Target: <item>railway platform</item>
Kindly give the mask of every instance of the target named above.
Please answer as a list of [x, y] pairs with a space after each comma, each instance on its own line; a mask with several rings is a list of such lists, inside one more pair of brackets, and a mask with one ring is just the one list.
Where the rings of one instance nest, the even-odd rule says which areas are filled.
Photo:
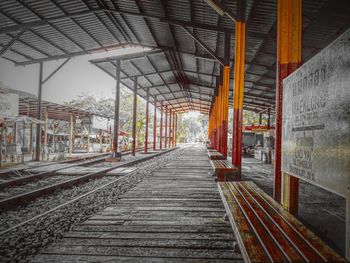
[[151, 174], [135, 187], [119, 198], [114, 204], [107, 207], [65, 233], [63, 239], [50, 245], [33, 258], [31, 262], [106, 262], [208, 262], [242, 262], [242, 257], [235, 245], [236, 241], [230, 224], [225, 218], [225, 210], [220, 197], [217, 186], [213, 179], [210, 165], [204, 146], [196, 146], [183, 149], [179, 157], [166, 163], [166, 165]]

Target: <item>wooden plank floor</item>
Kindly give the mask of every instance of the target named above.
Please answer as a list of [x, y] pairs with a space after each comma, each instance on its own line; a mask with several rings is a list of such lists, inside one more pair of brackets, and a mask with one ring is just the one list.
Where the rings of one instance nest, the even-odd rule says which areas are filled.
[[33, 262], [189, 262], [242, 262], [241, 253], [234, 252], [233, 247], [235, 240], [229, 222], [224, 220], [225, 211], [215, 182], [210, 174], [212, 170], [204, 147], [192, 147], [184, 150], [184, 154], [179, 158], [169, 163], [122, 196], [114, 206], [110, 206], [68, 232], [62, 240], [50, 246], [40, 254], [36, 256]]

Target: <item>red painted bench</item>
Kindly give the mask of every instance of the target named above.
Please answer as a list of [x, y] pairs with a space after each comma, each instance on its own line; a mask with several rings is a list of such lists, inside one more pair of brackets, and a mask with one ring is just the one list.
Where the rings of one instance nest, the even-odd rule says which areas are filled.
[[245, 262], [347, 262], [336, 253], [319, 238], [273, 199], [265, 193], [252, 182], [219, 182], [218, 186], [226, 211], [234, 232]]
[[210, 160], [224, 160], [226, 159], [224, 155], [219, 152], [215, 150], [208, 150], [208, 156]]
[[211, 165], [214, 171], [214, 176], [216, 176], [216, 181], [236, 181], [238, 180], [237, 175], [238, 177], [238, 168], [226, 160], [210, 160]]

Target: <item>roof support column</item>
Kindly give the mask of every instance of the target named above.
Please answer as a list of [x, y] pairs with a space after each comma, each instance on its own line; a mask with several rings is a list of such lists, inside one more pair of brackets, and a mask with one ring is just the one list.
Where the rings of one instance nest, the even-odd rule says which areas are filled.
[[298, 202], [299, 180], [296, 178], [284, 173], [282, 177], [281, 166], [282, 129], [282, 113], [283, 107], [282, 103], [283, 95], [283, 79], [289, 75], [301, 65], [302, 17], [302, 0], [278, 0], [277, 40], [277, 60], [278, 64], [277, 68], [276, 107], [276, 131], [275, 154], [275, 166], [274, 189], [274, 199], [279, 202], [281, 202], [288, 211], [295, 215], [298, 213]]
[[149, 89], [147, 89], [146, 106], [146, 111], [145, 116], [146, 114], [145, 119], [146, 117], [145, 124], [145, 138], [144, 153], [146, 154], [148, 151], [148, 136], [149, 120]]
[[135, 156], [136, 152], [136, 127], [137, 109], [137, 77], [134, 77], [134, 89], [133, 106], [133, 115], [132, 132], [132, 155]]
[[[73, 115], [70, 111], [69, 116], [69, 144], [68, 153], [70, 158], [72, 156], [73, 144], [74, 139], [73, 132], [73, 126], [74, 124]], [[102, 139], [102, 134], [101, 137]]]
[[172, 146], [174, 149], [175, 145], [175, 118], [176, 114], [174, 111], [173, 116], [172, 131], [173, 131], [172, 136]]
[[168, 111], [168, 107], [166, 104], [165, 109], [165, 136], [164, 145], [165, 143], [164, 147], [167, 148], [167, 125]]
[[154, 102], [154, 115], [153, 132], [153, 148], [154, 152], [156, 150], [157, 136], [156, 137], [157, 133], [157, 120], [156, 116], [157, 106], [157, 98], [155, 95]]
[[[43, 62], [39, 63], [39, 76], [38, 95], [38, 99], [37, 118], [39, 120], [41, 120], [42, 105], [42, 93], [43, 75]], [[39, 122], [36, 126], [36, 140], [35, 157], [35, 161], [40, 161], [40, 154], [41, 134], [41, 125]]]
[[245, 64], [246, 33], [245, 10], [245, 0], [237, 0], [237, 13], [239, 20], [235, 24], [235, 50], [234, 79], [234, 100], [233, 131], [232, 160], [232, 164], [238, 167], [238, 176], [240, 180], [241, 174], [242, 150], [242, 135], [243, 113], [244, 84]]
[[121, 62], [119, 58], [116, 62], [116, 82], [115, 101], [115, 108], [114, 127], [114, 131], [113, 150], [113, 157], [118, 158], [120, 157], [120, 153], [118, 151], [118, 145], [119, 121], [119, 114], [120, 94], [120, 74]]
[[[230, 80], [230, 70], [229, 63], [224, 66], [223, 73], [223, 87], [222, 85], [223, 91], [223, 104], [222, 129], [222, 152], [221, 152], [227, 159], [227, 153], [228, 133], [228, 121], [229, 101]], [[229, 46], [229, 41], [225, 41]], [[227, 57], [229, 57], [229, 53], [228, 52]]]
[[217, 150], [220, 152], [222, 152], [222, 127], [221, 123], [222, 119], [222, 72], [223, 70], [221, 66], [220, 68], [219, 87], [218, 91], [217, 102], [217, 115], [218, 113], [217, 120]]
[[169, 115], [169, 148], [173, 147], [171, 145], [171, 141], [172, 127], [171, 122], [172, 124], [172, 111], [170, 108]]
[[162, 145], [163, 135], [162, 137], [163, 133], [162, 135], [163, 129], [163, 101], [160, 102], [161, 107], [160, 112], [160, 150], [162, 150]]
[[45, 112], [45, 116], [44, 133], [44, 145], [45, 149], [43, 151], [43, 158], [41, 159], [49, 160], [49, 156], [48, 143], [48, 115], [47, 108]]
[[174, 146], [176, 147], [177, 133], [177, 126], [178, 116], [176, 113], [175, 120], [175, 138], [174, 143], [175, 145]]

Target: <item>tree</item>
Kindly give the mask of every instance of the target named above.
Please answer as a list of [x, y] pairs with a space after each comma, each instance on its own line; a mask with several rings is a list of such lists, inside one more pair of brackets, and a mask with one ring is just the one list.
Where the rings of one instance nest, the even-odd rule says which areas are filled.
[[186, 142], [187, 139], [191, 141], [194, 141], [199, 140], [203, 141], [205, 140], [207, 136], [208, 116], [202, 114], [196, 113], [185, 113], [187, 114], [182, 114], [179, 119], [177, 137], [180, 142]]
[[[93, 113], [97, 115], [108, 117], [112, 119], [114, 118], [115, 101], [114, 98], [97, 98], [91, 94], [84, 93], [80, 95], [75, 99], [64, 103], [67, 105], [76, 108], [82, 109]], [[119, 128], [126, 131], [131, 134], [132, 130], [133, 101], [133, 94], [129, 91], [124, 88], [121, 88], [120, 93], [119, 121]], [[137, 98], [137, 112], [136, 133], [137, 143], [141, 145], [144, 141], [145, 108], [145, 101], [138, 97]]]

